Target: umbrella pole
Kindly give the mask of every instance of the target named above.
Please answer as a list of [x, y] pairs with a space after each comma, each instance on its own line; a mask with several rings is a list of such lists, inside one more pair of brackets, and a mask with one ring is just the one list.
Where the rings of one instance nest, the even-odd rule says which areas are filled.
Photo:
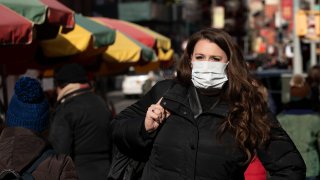
[[3, 103], [2, 101], [3, 108], [2, 106], [3, 113], [5, 113], [7, 109], [8, 103], [8, 99], [7, 84], [7, 78], [6, 69], [6, 65], [2, 64], [0, 70], [1, 72], [0, 73], [2, 82], [1, 82], [3, 97]]

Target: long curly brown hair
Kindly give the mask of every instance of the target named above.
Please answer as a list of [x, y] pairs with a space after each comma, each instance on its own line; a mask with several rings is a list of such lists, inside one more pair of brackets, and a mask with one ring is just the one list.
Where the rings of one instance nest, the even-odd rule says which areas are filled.
[[229, 62], [226, 71], [229, 80], [228, 81], [223, 88], [225, 89], [223, 96], [226, 100], [230, 102], [230, 112], [227, 118], [220, 126], [218, 134], [222, 134], [227, 131], [232, 132], [239, 146], [247, 156], [245, 163], [250, 162], [254, 155], [256, 148], [261, 147], [267, 143], [270, 138], [271, 125], [267, 118], [267, 103], [263, 95], [259, 89], [257, 81], [253, 78], [248, 69], [243, 55], [241, 51], [230, 35], [221, 30], [212, 28], [207, 28], [197, 32], [190, 37], [188, 41], [187, 46], [177, 66], [177, 77], [178, 81], [187, 86], [191, 84], [191, 74], [192, 70], [191, 65], [191, 59], [196, 43], [200, 40], [205, 39], [218, 45], [227, 55]]

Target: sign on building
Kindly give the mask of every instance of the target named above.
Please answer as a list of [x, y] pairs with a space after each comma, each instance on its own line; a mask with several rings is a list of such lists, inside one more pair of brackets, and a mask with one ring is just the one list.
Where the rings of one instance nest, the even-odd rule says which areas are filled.
[[224, 7], [222, 6], [215, 6], [217, 7], [213, 7], [212, 12], [212, 25], [214, 28], [218, 28], [220, 29], [224, 28], [224, 18], [225, 20], [224, 13]]
[[313, 11], [299, 10], [296, 15], [296, 22], [295, 27], [297, 35], [298, 36], [303, 36], [308, 39], [313, 40], [319, 40], [320, 38], [320, 12], [318, 11]]

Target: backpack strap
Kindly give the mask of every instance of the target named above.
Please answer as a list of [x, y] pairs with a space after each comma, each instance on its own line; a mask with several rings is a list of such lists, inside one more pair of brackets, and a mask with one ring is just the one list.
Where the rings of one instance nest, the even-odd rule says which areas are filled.
[[42, 162], [46, 159], [52, 155], [57, 154], [53, 149], [48, 149], [44, 151], [41, 156], [32, 163], [32, 165], [20, 176], [25, 177], [29, 177], [31, 176], [32, 178], [32, 174], [33, 172], [41, 163]]

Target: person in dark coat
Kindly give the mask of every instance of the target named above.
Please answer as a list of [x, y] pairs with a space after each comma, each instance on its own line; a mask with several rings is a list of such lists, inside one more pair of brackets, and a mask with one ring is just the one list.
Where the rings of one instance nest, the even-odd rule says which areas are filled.
[[112, 136], [115, 144], [120, 152], [130, 157], [146, 162], [141, 179], [146, 180], [243, 180], [245, 171], [248, 165], [254, 157], [258, 157], [267, 171], [271, 180], [289, 179], [294, 180], [304, 180], [306, 171], [306, 166], [298, 150], [286, 132], [282, 129], [274, 115], [270, 112], [262, 95], [254, 84], [241, 51], [230, 36], [222, 30], [211, 28], [207, 28], [197, 32], [190, 37], [185, 51], [177, 67], [177, 79], [160, 81], [145, 95], [141, 99], [118, 114], [112, 122]]
[[[47, 100], [44, 95], [41, 85], [38, 80], [27, 77], [22, 77], [15, 83], [15, 93], [11, 100], [6, 114], [5, 127], [0, 136], [0, 177], [5, 174], [4, 171], [10, 169], [20, 173], [26, 169], [48, 149], [52, 149], [45, 136], [49, 121], [49, 105]], [[77, 178], [76, 170], [72, 158], [66, 155], [54, 153], [49, 156], [39, 164], [32, 174], [36, 180], [76, 180]]]
[[309, 85], [306, 81], [304, 75], [300, 74], [293, 74], [290, 81], [290, 98], [289, 102], [284, 105], [284, 110], [277, 115], [277, 118], [282, 126], [286, 131], [293, 141], [297, 147], [303, 158], [307, 168], [306, 175], [306, 180], [318, 180], [320, 173], [320, 149], [319, 151], [320, 143], [320, 117], [319, 112], [315, 111], [313, 104], [309, 97], [311, 94], [311, 90]]
[[56, 151], [70, 155], [74, 161], [77, 171], [80, 180], [102, 180], [106, 179], [109, 169], [112, 150], [110, 132], [109, 127], [111, 118], [111, 114], [102, 98], [94, 93], [89, 83], [85, 69], [78, 64], [67, 64], [55, 71], [54, 80], [57, 87], [57, 105], [50, 125], [49, 140]]
[[306, 76], [306, 81], [310, 87], [311, 89], [311, 93], [309, 98], [311, 102], [312, 106], [312, 107], [315, 111], [320, 112], [320, 65], [313, 65], [308, 71], [307, 78]]

